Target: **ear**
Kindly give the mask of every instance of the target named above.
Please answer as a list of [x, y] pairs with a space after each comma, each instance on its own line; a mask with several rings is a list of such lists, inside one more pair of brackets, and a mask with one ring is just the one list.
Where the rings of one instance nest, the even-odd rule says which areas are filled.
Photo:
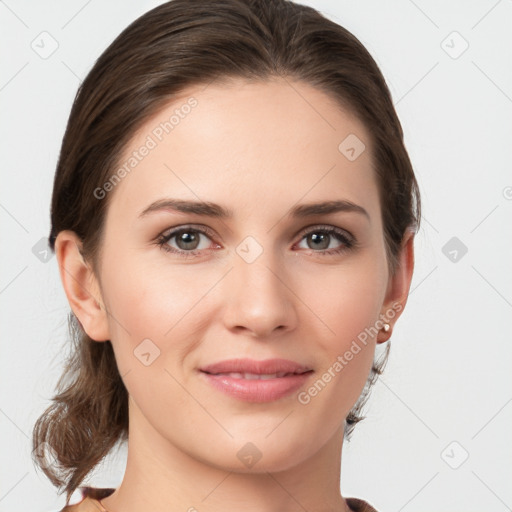
[[70, 306], [82, 327], [89, 337], [96, 341], [105, 341], [110, 339], [108, 325], [108, 316], [101, 295], [99, 283], [91, 267], [84, 259], [82, 255], [82, 244], [80, 239], [73, 231], [63, 230], [57, 235], [55, 243], [55, 252], [59, 267], [60, 277]]
[[394, 275], [389, 277], [388, 286], [384, 303], [382, 307], [381, 318], [390, 325], [390, 329], [386, 333], [382, 328], [379, 332], [377, 339], [377, 343], [382, 343], [388, 340], [391, 336], [394, 325], [404, 310], [407, 300], [412, 279], [414, 264], [414, 237], [415, 233], [411, 230], [407, 230], [401, 245], [398, 266]]

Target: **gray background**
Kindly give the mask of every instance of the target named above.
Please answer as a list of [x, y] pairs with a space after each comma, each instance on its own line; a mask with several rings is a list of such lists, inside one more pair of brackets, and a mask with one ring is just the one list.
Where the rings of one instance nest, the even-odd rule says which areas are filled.
[[[510, 437], [512, 414], [511, 358], [512, 256], [511, 218], [512, 214], [511, 136], [512, 104], [512, 0], [436, 1], [305, 1], [354, 33], [374, 56], [389, 84], [421, 188], [424, 211], [423, 225], [416, 239], [416, 269], [408, 305], [393, 334], [390, 361], [367, 406], [367, 419], [358, 425], [351, 442], [344, 445], [341, 489], [346, 496], [361, 496], [382, 511], [499, 511], [512, 510], [512, 444]], [[0, 512], [57, 510], [65, 504], [44, 476], [35, 470], [30, 459], [31, 427], [50, 399], [61, 370], [68, 307], [58, 276], [56, 258], [43, 251], [49, 228], [49, 207], [53, 175], [67, 118], [78, 85], [102, 50], [134, 19], [161, 1], [138, 1], [136, 6], [124, 1], [74, 0], [34, 1], [0, 0], [1, 66], [0, 89], [2, 161], [0, 199], [0, 222], [2, 237], [0, 285], [1, 344], [0, 453]], [[117, 486], [123, 476], [125, 453], [121, 452], [96, 470], [88, 483], [99, 486]]]

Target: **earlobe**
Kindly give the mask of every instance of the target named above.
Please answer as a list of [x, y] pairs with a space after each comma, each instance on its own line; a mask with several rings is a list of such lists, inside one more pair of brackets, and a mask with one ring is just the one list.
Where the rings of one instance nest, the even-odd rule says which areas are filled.
[[61, 280], [70, 306], [82, 327], [89, 337], [96, 341], [105, 341], [109, 339], [108, 320], [106, 309], [103, 302], [98, 281], [91, 267], [85, 260], [81, 253], [82, 242], [74, 231], [64, 230], [59, 233], [55, 242], [55, 252], [58, 263]]
[[381, 318], [391, 327], [386, 331], [382, 328], [377, 339], [377, 343], [382, 343], [388, 340], [391, 336], [394, 325], [396, 321], [402, 313], [405, 307], [408, 297], [414, 269], [414, 231], [409, 230], [405, 233], [401, 248], [398, 266], [394, 275], [390, 276], [386, 296], [381, 314]]

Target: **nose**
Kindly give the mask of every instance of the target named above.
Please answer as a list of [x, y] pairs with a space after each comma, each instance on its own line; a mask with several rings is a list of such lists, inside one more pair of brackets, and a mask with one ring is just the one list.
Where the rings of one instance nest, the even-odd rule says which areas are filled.
[[263, 339], [273, 336], [279, 332], [283, 333], [294, 329], [297, 322], [296, 300], [290, 286], [290, 280], [282, 261], [270, 250], [265, 250], [253, 261], [245, 259], [238, 254], [234, 255], [233, 268], [227, 277], [226, 287], [227, 303], [224, 312], [224, 321], [226, 328], [232, 331], [246, 331], [246, 334]]

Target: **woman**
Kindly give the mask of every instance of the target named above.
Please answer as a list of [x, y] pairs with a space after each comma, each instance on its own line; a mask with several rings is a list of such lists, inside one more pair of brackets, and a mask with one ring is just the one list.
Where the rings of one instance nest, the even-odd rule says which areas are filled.
[[[375, 510], [367, 501], [340, 495], [341, 448], [358, 421], [370, 388], [388, 357], [375, 361], [376, 346], [387, 342], [406, 303], [414, 265], [413, 242], [420, 218], [419, 191], [387, 85], [372, 57], [352, 34], [308, 7], [277, 0], [174, 0], [153, 9], [132, 23], [102, 54], [82, 84], [71, 111], [56, 172], [52, 202], [50, 243], [57, 256], [62, 283], [72, 310], [70, 323], [76, 346], [51, 405], [34, 425], [34, 458], [53, 483], [67, 492], [67, 511], [132, 512], [146, 510], [345, 511]], [[86, 477], [118, 442], [128, 441], [128, 460], [123, 480], [118, 489], [80, 487]], [[79, 488], [83, 499], [70, 506], [70, 495]]]

